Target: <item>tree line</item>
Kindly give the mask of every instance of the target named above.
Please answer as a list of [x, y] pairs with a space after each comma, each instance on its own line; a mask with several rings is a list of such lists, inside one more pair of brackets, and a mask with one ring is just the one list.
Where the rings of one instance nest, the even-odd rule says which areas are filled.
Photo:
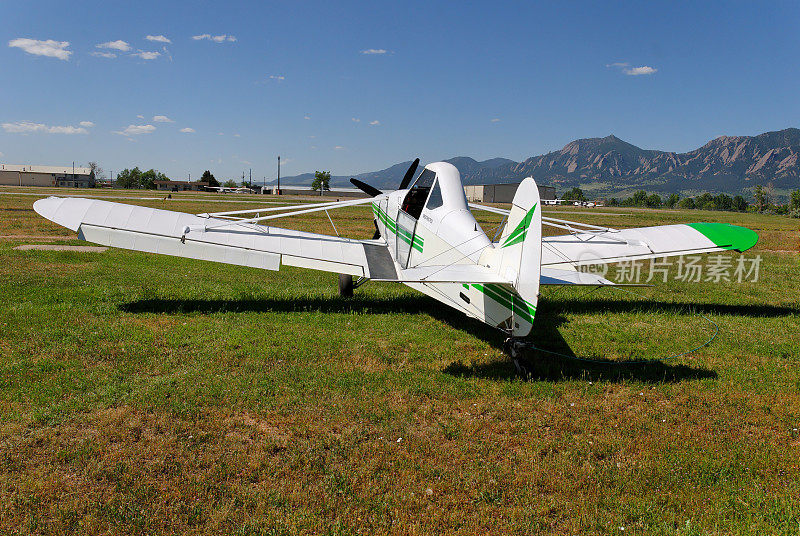
[[[692, 197], [682, 197], [678, 194], [674, 193], [664, 198], [655, 193], [649, 195], [643, 190], [636, 191], [632, 196], [621, 199], [614, 197], [604, 199], [606, 206], [657, 208], [673, 208], [745, 212], [772, 213], [800, 218], [800, 190], [795, 190], [791, 193], [789, 203], [785, 204], [771, 204], [767, 191], [759, 184], [754, 190], [754, 203], [749, 203], [741, 194], [732, 197], [726, 194], [718, 194], [714, 195], [707, 193]], [[580, 188], [574, 187], [561, 197], [566, 200], [581, 201], [587, 201], [584, 193]]]
[[[153, 169], [142, 171], [138, 166], [131, 169], [127, 168], [117, 174], [115, 182], [118, 187], [129, 189], [157, 189], [156, 181], [167, 181], [171, 180], [168, 176]], [[209, 170], [206, 169], [199, 180], [201, 182], [208, 182], [210, 186], [217, 187], [221, 185]], [[232, 186], [237, 186], [234, 182]]]

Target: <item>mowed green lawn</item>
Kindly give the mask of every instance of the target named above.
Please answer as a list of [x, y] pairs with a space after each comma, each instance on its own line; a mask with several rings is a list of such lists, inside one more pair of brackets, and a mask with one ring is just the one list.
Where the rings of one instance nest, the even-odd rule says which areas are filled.
[[[585, 363], [537, 352], [531, 378], [522, 380], [502, 352], [502, 335], [401, 285], [367, 283], [350, 300], [337, 297], [336, 275], [289, 268], [271, 272], [112, 249], [104, 253], [17, 251], [13, 246], [38, 243], [83, 244], [32, 211], [34, 197], [2, 188], [0, 202], [0, 280], [0, 533], [455, 534], [797, 534], [800, 530], [800, 276], [797, 221], [782, 217], [700, 212], [560, 208], [549, 214], [619, 227], [698, 221], [738, 222], [756, 230], [763, 239], [746, 255], [763, 257], [757, 283], [666, 282], [630, 294], [609, 289], [543, 288], [533, 339], [538, 347], [599, 360], [658, 359], [701, 345], [719, 328], [713, 343], [686, 357], [640, 365]], [[254, 207], [253, 202], [280, 202], [273, 197], [226, 197], [183, 194], [164, 201], [158, 194], [90, 191], [92, 195], [130, 196], [133, 203], [192, 212]], [[368, 208], [352, 208], [332, 213], [340, 233], [359, 238], [370, 238], [373, 229]], [[285, 226], [331, 233], [325, 213], [285, 220]], [[498, 219], [480, 219], [488, 231]]]

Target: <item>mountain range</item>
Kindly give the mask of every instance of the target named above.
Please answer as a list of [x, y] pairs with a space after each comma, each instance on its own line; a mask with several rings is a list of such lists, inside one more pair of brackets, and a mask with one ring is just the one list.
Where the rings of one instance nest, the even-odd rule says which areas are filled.
[[[459, 168], [464, 184], [492, 184], [518, 181], [531, 175], [539, 184], [555, 186], [559, 194], [573, 187], [580, 187], [592, 197], [626, 196], [639, 189], [662, 194], [678, 193], [691, 196], [703, 192], [737, 194], [752, 197], [752, 189], [757, 185], [771, 186], [776, 200], [786, 198], [790, 190], [800, 188], [800, 129], [789, 128], [753, 136], [724, 136], [713, 139], [698, 149], [684, 153], [642, 149], [611, 135], [601, 138], [589, 138], [572, 141], [559, 150], [518, 162], [503, 158], [478, 161], [468, 157], [457, 157], [446, 160]], [[411, 161], [396, 164], [383, 170], [359, 174], [355, 177], [380, 189], [396, 189]], [[281, 179], [284, 185], [309, 185], [315, 176], [310, 173]], [[338, 187], [351, 186], [348, 176], [333, 176], [330, 186]]]

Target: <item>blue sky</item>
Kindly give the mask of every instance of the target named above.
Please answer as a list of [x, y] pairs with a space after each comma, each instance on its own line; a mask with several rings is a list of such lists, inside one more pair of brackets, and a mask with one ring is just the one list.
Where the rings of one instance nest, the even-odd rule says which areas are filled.
[[282, 175], [325, 169], [336, 175], [371, 171], [420, 156], [424, 162], [462, 155], [482, 159], [500, 156], [519, 160], [560, 148], [572, 139], [613, 134], [640, 147], [688, 151], [719, 135], [748, 135], [800, 125], [800, 61], [800, 3], [554, 2], [284, 2], [29, 1], [0, 3], [0, 162], [61, 165], [96, 160], [108, 171], [136, 165], [156, 168], [175, 178], [197, 177], [207, 167], [220, 178], [235, 177], [252, 167], [254, 178], [274, 178], [276, 155], [283, 156]]

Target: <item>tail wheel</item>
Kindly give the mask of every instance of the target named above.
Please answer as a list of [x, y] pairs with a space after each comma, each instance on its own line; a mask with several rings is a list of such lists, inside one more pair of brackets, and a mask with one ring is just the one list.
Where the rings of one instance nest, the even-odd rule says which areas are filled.
[[346, 274], [339, 274], [339, 280], [338, 285], [339, 289], [339, 293], [341, 297], [349, 297], [353, 296], [354, 284], [352, 275]]

